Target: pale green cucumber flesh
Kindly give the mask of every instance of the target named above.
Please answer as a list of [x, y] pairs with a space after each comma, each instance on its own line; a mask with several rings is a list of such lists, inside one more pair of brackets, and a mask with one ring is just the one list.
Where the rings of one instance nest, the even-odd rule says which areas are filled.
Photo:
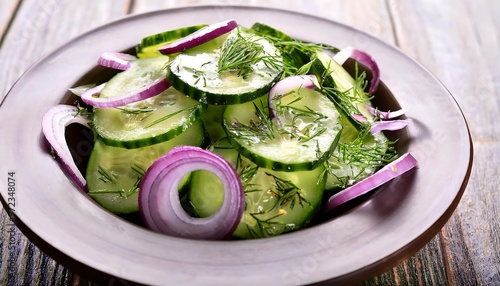
[[356, 120], [352, 116], [352, 114], [356, 114], [364, 116], [369, 121], [374, 117], [367, 109], [366, 104], [370, 102], [370, 99], [353, 77], [340, 65], [331, 57], [322, 52], [317, 52], [313, 61], [311, 62], [310, 71], [318, 76], [321, 85], [326, 88], [335, 89], [336, 91], [330, 94], [336, 102], [339, 107], [350, 119], [353, 124], [360, 130], [365, 124]]
[[130, 104], [117, 108], [95, 108], [93, 122], [96, 131], [108, 145], [130, 148], [137, 148], [154, 144], [169, 140], [180, 134], [200, 118], [206, 106], [186, 96], [173, 88], [170, 88], [158, 95], [145, 100]]
[[[221, 148], [215, 147], [213, 151], [222, 156], [236, 168], [243, 183], [245, 194], [245, 209], [242, 219], [233, 236], [234, 238], [241, 239], [269, 237], [284, 233], [301, 229], [307, 226], [319, 209], [322, 197], [326, 178], [325, 168], [322, 166], [313, 170], [296, 172], [281, 172], [259, 167], [226, 145]], [[219, 179], [208, 171], [197, 171], [192, 174], [191, 179], [190, 201], [196, 214], [201, 217], [207, 217], [216, 212], [223, 200], [223, 190]]]
[[[199, 51], [191, 51], [180, 54], [173, 59], [169, 66], [167, 77], [172, 86], [189, 96], [204, 103], [219, 105], [237, 104], [249, 101], [261, 96], [268, 92], [274, 82], [278, 80], [282, 72], [282, 59], [277, 49], [268, 41], [251, 34], [242, 34], [246, 37], [249, 37], [258, 44], [263, 46], [264, 52], [266, 57], [273, 57], [273, 65], [271, 66], [263, 60], [259, 61], [251, 66], [251, 71], [244, 76], [240, 75], [238, 70], [232, 70], [219, 72], [219, 68], [218, 64], [221, 53], [221, 46], [209, 51], [205, 50]], [[226, 41], [231, 40], [240, 31], [236, 30], [228, 35]]]
[[335, 147], [342, 126], [339, 121], [340, 115], [335, 106], [327, 97], [313, 90], [300, 88], [287, 94], [275, 103], [275, 110], [278, 114], [281, 124], [275, 119], [268, 117], [267, 98], [263, 98], [244, 104], [227, 106], [223, 117], [224, 127], [233, 145], [245, 156], [261, 167], [282, 171], [294, 171], [315, 169], [329, 158]]
[[89, 160], [86, 173], [86, 177], [89, 194], [95, 201], [108, 210], [116, 214], [126, 214], [133, 213], [138, 211], [138, 188], [140, 180], [144, 173], [155, 160], [175, 147], [184, 145], [201, 146], [203, 139], [203, 125], [200, 123], [196, 123], [174, 139], [161, 143], [145, 147], [134, 149], [128, 149], [120, 147], [108, 146], [99, 138], [96, 141]]

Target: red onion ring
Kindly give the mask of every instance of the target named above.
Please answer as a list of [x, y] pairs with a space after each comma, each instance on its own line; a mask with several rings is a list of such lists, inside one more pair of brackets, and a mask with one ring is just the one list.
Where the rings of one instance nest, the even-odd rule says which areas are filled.
[[[202, 239], [226, 239], [231, 237], [240, 222], [245, 206], [243, 188], [237, 172], [225, 159], [211, 152], [198, 147], [186, 146], [181, 146], [173, 149], [168, 153], [156, 160], [147, 171], [141, 182], [139, 194], [139, 208], [145, 224], [154, 231], [178, 237]], [[210, 217], [202, 218], [195, 218], [186, 213], [180, 203], [178, 185], [184, 176], [196, 170], [206, 170], [212, 172], [219, 177], [224, 187], [224, 200], [219, 210]]]
[[316, 85], [319, 85], [317, 79], [315, 75], [297, 75], [295, 76], [289, 76], [284, 78], [275, 84], [274, 84], [269, 93], [268, 98], [268, 107], [270, 116], [280, 122], [280, 121], [274, 109], [274, 101], [282, 97], [292, 91], [302, 88], [314, 89]]
[[407, 126], [409, 122], [406, 120], [393, 120], [391, 121], [378, 121], [373, 123], [371, 127], [370, 132], [371, 134], [375, 134], [381, 131], [387, 130], [389, 131], [393, 131], [402, 129]]
[[360, 50], [350, 47], [346, 47], [336, 54], [333, 58], [338, 64], [342, 65], [346, 62], [348, 58], [352, 58], [357, 61], [364, 65], [370, 69], [372, 73], [372, 78], [370, 83], [370, 87], [368, 93], [373, 94], [377, 89], [380, 79], [380, 71], [377, 64], [373, 58], [368, 54]]
[[88, 118], [78, 114], [78, 110], [77, 107], [68, 105], [56, 105], [51, 108], [43, 115], [42, 122], [42, 131], [48, 143], [68, 174], [72, 180], [81, 190], [86, 192], [86, 180], [77, 167], [71, 154], [65, 138], [65, 128], [69, 125], [75, 123], [80, 124], [88, 128]]
[[178, 40], [173, 41], [162, 46], [158, 48], [159, 52], [165, 55], [181, 52], [187, 49], [195, 47], [211, 40], [231, 31], [238, 26], [237, 22], [233, 19], [213, 24], [209, 26], [203, 28], [185, 37]]
[[376, 173], [354, 185], [347, 188], [334, 195], [329, 198], [323, 212], [326, 213], [330, 212], [339, 206], [366, 193], [399, 176], [403, 174], [417, 166], [417, 160], [409, 153], [405, 153], [399, 158], [383, 167], [378, 171]]
[[375, 108], [368, 104], [366, 104], [366, 106], [369, 111], [372, 115], [380, 117], [382, 119], [392, 119], [401, 116], [405, 114], [405, 110], [403, 109], [402, 109], [395, 111], [386, 111], [386, 112], [378, 110], [379, 109]]
[[125, 105], [131, 103], [147, 99], [155, 96], [161, 93], [170, 87], [170, 85], [165, 78], [160, 78], [155, 80], [149, 84], [138, 90], [125, 94], [119, 96], [115, 96], [107, 98], [103, 98], [97, 97], [105, 86], [105, 83], [97, 86], [93, 88], [87, 90], [82, 93], [80, 97], [86, 103], [92, 106], [99, 108], [113, 108]]
[[131, 65], [131, 61], [133, 61], [137, 59], [135, 56], [128, 54], [116, 52], [106, 52], [102, 53], [98, 60], [98, 64], [102, 66], [107, 67], [114, 69], [121, 70], [127, 70]]

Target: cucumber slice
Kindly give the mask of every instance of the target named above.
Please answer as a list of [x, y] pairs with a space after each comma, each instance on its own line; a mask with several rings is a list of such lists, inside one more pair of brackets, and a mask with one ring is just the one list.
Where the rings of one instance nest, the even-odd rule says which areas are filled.
[[[173, 88], [170, 88], [158, 95], [145, 100], [129, 104], [116, 108], [94, 108], [93, 124], [95, 130], [107, 145], [129, 148], [137, 148], [165, 141], [174, 138], [192, 125], [195, 121], [199, 119], [206, 106], [186, 96]], [[108, 81], [101, 93], [100, 97], [110, 97], [120, 95], [137, 90], [155, 79], [163, 77], [165, 65], [168, 61], [168, 57], [156, 57], [158, 58], [139, 59], [133, 62], [129, 69], [118, 74]]]
[[136, 53], [138, 58], [155, 57], [163, 56], [158, 50], [158, 48], [170, 42], [187, 36], [202, 28], [208, 25], [198, 25], [185, 27], [173, 30], [163, 32], [148, 36], [142, 39], [140, 43], [136, 47]]
[[213, 142], [225, 137], [226, 137], [226, 133], [222, 126], [222, 117], [225, 107], [226, 106], [214, 105], [208, 105], [206, 112], [204, 112], [201, 118], [204, 124], [208, 134], [209, 142]]
[[[222, 156], [236, 168], [241, 178], [244, 187], [246, 207], [242, 219], [233, 236], [240, 239], [269, 237], [283, 233], [297, 230], [306, 227], [319, 209], [326, 179], [325, 167], [321, 166], [313, 170], [297, 172], [281, 172], [260, 168], [252, 162], [240, 155], [226, 143], [217, 147], [212, 151]], [[220, 181], [215, 175], [205, 171], [195, 171], [191, 177], [191, 188], [189, 196], [191, 204], [196, 214], [201, 217], [211, 216], [221, 205], [223, 198], [223, 193]]]
[[335, 192], [350, 186], [368, 177], [381, 168], [396, 158], [397, 154], [384, 134], [380, 132], [373, 135], [368, 132], [364, 132], [358, 133], [354, 126], [350, 125], [344, 127], [343, 131], [348, 130], [346, 133], [357, 134], [357, 137], [352, 140], [341, 140], [332, 155], [328, 160], [327, 164], [328, 176], [325, 188], [327, 192]]
[[340, 137], [342, 126], [339, 121], [340, 116], [333, 102], [319, 92], [305, 88], [300, 88], [287, 94], [275, 102], [275, 111], [279, 117], [281, 124], [274, 119], [269, 118], [267, 110], [267, 99], [262, 98], [248, 103], [226, 107], [223, 117], [224, 127], [232, 143], [240, 153], [251, 160], [260, 167], [281, 171], [288, 171], [311, 170], [316, 168], [330, 157]]
[[118, 147], [108, 146], [99, 137], [96, 141], [90, 157], [86, 173], [86, 177], [89, 194], [95, 201], [108, 210], [116, 214], [128, 214], [138, 212], [138, 189], [140, 181], [145, 172], [155, 160], [175, 147], [181, 145], [186, 145], [201, 146], [203, 139], [203, 127], [201, 123], [197, 123], [172, 140], [150, 146], [134, 149], [129, 149]]
[[[223, 45], [213, 50], [196, 53], [192, 52], [179, 54], [169, 65], [167, 77], [172, 86], [189, 96], [204, 103], [219, 105], [236, 104], [250, 101], [261, 96], [267, 92], [282, 73], [282, 59], [278, 50], [269, 41], [250, 33], [244, 32], [240, 29], [236, 29], [228, 35]], [[234, 47], [238, 41], [246, 41], [244, 47], [250, 43], [262, 50], [253, 56], [260, 59], [245, 67], [246, 72], [242, 75], [242, 64], [228, 70], [219, 72], [221, 54], [224, 60], [232, 57], [228, 47]], [[239, 51], [236, 47], [231, 53]]]
[[293, 75], [297, 73], [301, 67], [308, 63], [311, 59], [311, 51], [307, 51], [302, 48], [300, 44], [294, 45], [293, 42], [300, 43], [300, 41], [298, 41], [283, 32], [265, 24], [256, 22], [252, 25], [251, 29], [255, 31], [259, 35], [264, 37], [275, 45], [280, 51], [283, 58], [284, 65], [285, 67], [284, 76]]
[[353, 114], [361, 114], [369, 121], [374, 118], [365, 105], [370, 102], [370, 99], [363, 90], [358, 82], [340, 65], [329, 56], [322, 52], [317, 52], [314, 59], [311, 64], [310, 71], [319, 77], [321, 86], [330, 90], [329, 94], [346, 115], [349, 116], [350, 120], [358, 130], [363, 124], [351, 116]]

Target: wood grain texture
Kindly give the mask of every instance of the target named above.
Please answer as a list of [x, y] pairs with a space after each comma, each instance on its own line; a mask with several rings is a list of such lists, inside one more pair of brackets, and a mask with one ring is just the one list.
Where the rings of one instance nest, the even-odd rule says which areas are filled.
[[0, 51], [0, 72], [2, 76], [0, 80], [0, 94], [2, 98], [18, 77], [30, 66], [49, 52], [77, 35], [123, 16], [127, 8], [128, 1], [124, 0], [118, 1], [105, 0], [98, 3], [88, 2], [78, 2], [66, 0], [51, 0], [45, 1], [27, 0], [21, 2], [15, 18], [5, 36], [4, 44]]
[[497, 15], [500, 10], [500, 2], [482, 0], [471, 3], [467, 1], [424, 1], [417, 3], [413, 1], [401, 1], [397, 7], [392, 7], [391, 12], [394, 16], [396, 35], [400, 47], [419, 61], [438, 77], [455, 97], [468, 121], [473, 139], [475, 150], [473, 171], [466, 191], [456, 211], [441, 233], [441, 238], [448, 279], [451, 285], [500, 285], [500, 226], [498, 196], [500, 152], [499, 143], [500, 125], [494, 123], [500, 110], [500, 70], [498, 66], [500, 25]]
[[8, 28], [17, 11], [17, 9], [19, 6], [20, 0], [5, 0], [1, 2], [0, 3], [0, 48], [3, 42], [5, 32]]
[[[129, 13], [139, 13], [161, 9], [198, 5], [244, 5], [280, 8], [303, 12], [334, 20], [354, 27], [398, 47], [421, 63], [437, 76], [452, 93], [461, 107], [469, 123], [475, 146], [473, 173], [463, 198], [453, 216], [439, 234], [417, 253], [390, 270], [361, 285], [500, 285], [500, 205], [497, 192], [500, 181], [499, 167], [500, 159], [500, 125], [496, 123], [500, 108], [500, 69], [498, 63], [500, 54], [500, 1], [490, 0], [466, 1], [356, 0], [352, 1], [334, 0], [267, 0], [170, 0], [73, 1], [65, 0], [3, 0], [0, 4], [0, 35], [4, 34], [0, 47], [0, 99], [23, 72], [44, 54], [77, 35]], [[16, 277], [18, 286], [30, 282], [41, 285], [93, 285], [76, 274], [72, 273], [41, 252], [17, 230], [14, 235], [16, 248]], [[0, 243], [0, 273], [6, 273], [9, 258], [8, 243], [10, 218], [3, 209], [0, 216], [0, 237], [4, 238]], [[13, 22], [9, 20], [19, 1], [19, 6]], [[6, 275], [0, 275], [0, 285], [5, 285]], [[115, 285], [121, 285], [121, 281], [109, 281]]]
[[[56, 0], [41, 1], [27, 0], [19, 3], [19, 7], [16, 11], [14, 20], [7, 26], [0, 52], [0, 100], [2, 99], [15, 81], [30, 66], [47, 53], [79, 34], [122, 16], [128, 8], [128, 1], [78, 1]], [[4, 238], [0, 243], [0, 285], [71, 285], [72, 274], [66, 269], [43, 253], [16, 228], [10, 227], [11, 220], [6, 211], [1, 208], [0, 217], [0, 237]], [[2, 1], [1, 7], [3, 12], [3, 7], [16, 4], [17, 1]], [[9, 21], [6, 13], [1, 23]], [[16, 7], [11, 7], [9, 11], [14, 11]], [[11, 244], [7, 239], [12, 237]]]

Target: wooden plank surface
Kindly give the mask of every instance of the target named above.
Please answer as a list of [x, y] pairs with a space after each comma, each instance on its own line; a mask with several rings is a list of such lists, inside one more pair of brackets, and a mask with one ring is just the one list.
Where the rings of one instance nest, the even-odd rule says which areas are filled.
[[441, 233], [441, 241], [447, 273], [451, 283], [455, 285], [498, 285], [500, 281], [500, 224], [498, 198], [500, 151], [499, 137], [500, 133], [500, 125], [494, 123], [500, 111], [500, 69], [498, 65], [500, 54], [500, 22], [497, 14], [500, 10], [500, 2], [483, 0], [472, 3], [464, 0], [451, 2], [447, 1], [402, 1], [390, 11], [394, 16], [394, 23], [399, 46], [432, 71], [448, 88], [461, 107], [469, 123], [475, 147], [474, 166], [468, 187], [456, 211]]
[[[0, 101], [18, 77], [31, 65], [48, 52], [81, 33], [122, 16], [128, 7], [128, 2], [112, 0], [100, 1], [76, 1], [58, 0], [38, 1], [29, 0], [21, 2], [18, 9], [9, 8], [15, 18], [8, 27], [0, 52]], [[71, 285], [72, 273], [43, 253], [19, 231], [10, 227], [11, 221], [6, 211], [2, 209], [0, 215], [0, 238], [12, 238], [15, 248], [14, 255], [9, 247], [13, 246], [3, 239], [0, 245], [0, 285]], [[5, 7], [10, 2], [12, 7], [16, 1], [9, 1], [2, 0], [1, 8]], [[5, 13], [4, 20], [8, 21], [9, 14]], [[17, 258], [10, 264], [13, 255]], [[14, 279], [16, 284], [10, 284]], [[122, 8], [116, 10], [117, 6]]]
[[[327, 0], [304, 1], [298, 0], [220, 0], [216, 1], [196, 0], [75, 1], [59, 0], [38, 1], [28, 0], [22, 1], [18, 10], [14, 9], [18, 0], [3, 0], [0, 4], [0, 30], [8, 27], [0, 47], [0, 99], [20, 75], [32, 64], [46, 53], [73, 37], [83, 32], [129, 13], [140, 13], [160, 9], [194, 5], [253, 5], [288, 9], [316, 15], [347, 24], [366, 32], [390, 44], [396, 45], [423, 64], [445, 84], [456, 98], [469, 122], [475, 145], [475, 163], [469, 185], [460, 204], [451, 219], [437, 236], [419, 252], [387, 272], [367, 281], [362, 285], [500, 285], [500, 219], [498, 215], [500, 206], [497, 191], [500, 179], [498, 166], [500, 162], [500, 124], [494, 124], [500, 111], [500, 69], [497, 62], [500, 57], [500, 1], [491, 0], [465, 1], [357, 0], [353, 1]], [[31, 281], [46, 285], [86, 285], [91, 283], [70, 272], [42, 253], [17, 230], [15, 235], [18, 251], [16, 270], [19, 285]], [[0, 236], [8, 237], [10, 219], [3, 209], [0, 218]], [[8, 251], [6, 242], [0, 245], [0, 273], [5, 273]], [[10, 17], [15, 11], [15, 20], [8, 26]], [[0, 285], [4, 285], [6, 277], [0, 275]]]
[[[4, 0], [0, 2], [0, 39], [3, 39], [3, 36], [9, 25], [13, 15], [14, 15], [19, 4], [20, 0]], [[0, 46], [2, 45], [1, 44], [3, 40], [0, 40]]]

